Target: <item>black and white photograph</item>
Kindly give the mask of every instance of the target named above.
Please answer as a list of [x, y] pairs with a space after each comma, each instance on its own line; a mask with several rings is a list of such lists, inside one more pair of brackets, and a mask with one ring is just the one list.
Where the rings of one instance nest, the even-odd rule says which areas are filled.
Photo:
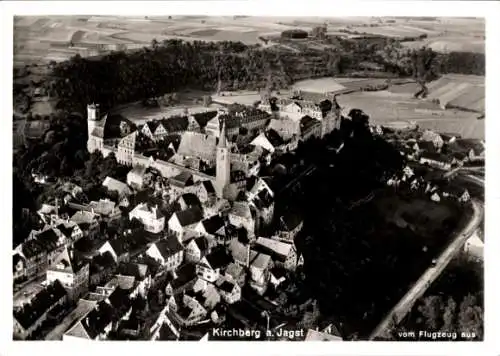
[[480, 342], [485, 340], [485, 293], [485, 211], [486, 119], [486, 64], [488, 36], [485, 16], [431, 16], [398, 16], [337, 16], [317, 9], [316, 16], [217, 14], [169, 11], [129, 14], [101, 14], [95, 4], [82, 12], [13, 14], [12, 63], [5, 70], [12, 79], [12, 108], [12, 143], [4, 161], [12, 160], [12, 220], [3, 224], [11, 227], [12, 291], [12, 309], [4, 316], [12, 341], [216, 341], [345, 341]]

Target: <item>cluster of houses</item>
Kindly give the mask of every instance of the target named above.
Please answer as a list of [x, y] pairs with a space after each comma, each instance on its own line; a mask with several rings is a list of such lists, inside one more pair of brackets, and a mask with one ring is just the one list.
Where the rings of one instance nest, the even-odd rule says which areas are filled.
[[[44, 227], [39, 231], [32, 231], [27, 239], [13, 250], [14, 279], [21, 284], [42, 278], [44, 288], [24, 304], [16, 306], [14, 312], [14, 338], [29, 339], [40, 334], [40, 329], [46, 319], [59, 321], [44, 333], [44, 338], [52, 340], [81, 339], [103, 340], [119, 336], [163, 339], [166, 330], [169, 337], [181, 338], [185, 330], [207, 323], [222, 323], [228, 306], [240, 302], [244, 287], [263, 297], [269, 288], [278, 288], [286, 279], [286, 271], [293, 271], [304, 262], [293, 241], [303, 226], [300, 217], [293, 215], [274, 217], [274, 194], [265, 178], [259, 177], [253, 164], [261, 159], [263, 154], [272, 154], [276, 146], [266, 136], [246, 151], [240, 151], [228, 138], [233, 127], [245, 127], [249, 130], [259, 130], [268, 124], [270, 114], [258, 109], [240, 110], [230, 116], [220, 111], [209, 119], [203, 133], [194, 117], [181, 117], [144, 124], [139, 132], [154, 141], [160, 141], [171, 132], [182, 133], [181, 142], [175, 151], [176, 162], [167, 162], [137, 154], [134, 146], [138, 131], [125, 124], [118, 126], [119, 138], [106, 138], [106, 117], [100, 117], [98, 105], [88, 105], [89, 134], [88, 149], [115, 152], [119, 163], [133, 165], [125, 182], [107, 176], [101, 184], [115, 196], [87, 202], [81, 188], [71, 183], [66, 184], [64, 200], [45, 205], [37, 212]], [[153, 323], [146, 325], [135, 305], [140, 298], [149, 298], [152, 293], [159, 296], [162, 309]], [[139, 199], [152, 171], [159, 173], [166, 184], [156, 183], [155, 189], [161, 193], [160, 198], [147, 196]], [[183, 164], [187, 158], [214, 163], [215, 174], [211, 175]], [[277, 220], [278, 227], [272, 236], [263, 237], [258, 232]], [[128, 220], [127, 227], [113, 234], [108, 233], [108, 227], [119, 225]], [[65, 306], [55, 315], [52, 310], [58, 306]], [[165, 205], [176, 207], [173, 211], [166, 212]], [[319, 125], [319, 135], [325, 130], [324, 125]], [[302, 103], [303, 108], [315, 109]], [[285, 117], [271, 120], [289, 120]]]

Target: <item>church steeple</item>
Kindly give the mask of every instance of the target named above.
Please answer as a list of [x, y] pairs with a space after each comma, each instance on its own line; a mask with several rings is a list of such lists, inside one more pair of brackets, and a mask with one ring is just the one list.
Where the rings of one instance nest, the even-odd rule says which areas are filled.
[[221, 127], [219, 137], [219, 141], [217, 146], [216, 161], [216, 193], [219, 198], [223, 198], [224, 189], [230, 182], [230, 157], [226, 135], [226, 123], [224, 118], [221, 118]]

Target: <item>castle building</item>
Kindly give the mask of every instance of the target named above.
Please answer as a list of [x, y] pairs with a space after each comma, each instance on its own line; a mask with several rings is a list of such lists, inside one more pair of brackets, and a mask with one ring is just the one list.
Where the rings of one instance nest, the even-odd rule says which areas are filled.
[[87, 106], [88, 135], [87, 148], [90, 153], [91, 153], [97, 150], [102, 150], [104, 145], [104, 129], [106, 121], [106, 117], [101, 118], [100, 113], [100, 108], [99, 104], [91, 104]]

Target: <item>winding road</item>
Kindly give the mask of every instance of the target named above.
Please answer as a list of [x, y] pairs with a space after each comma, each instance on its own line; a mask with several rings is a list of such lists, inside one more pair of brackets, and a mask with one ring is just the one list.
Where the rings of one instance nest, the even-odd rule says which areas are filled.
[[457, 235], [454, 239], [436, 260], [436, 264], [428, 268], [412, 287], [396, 305], [386, 316], [370, 335], [369, 340], [373, 340], [377, 337], [384, 337], [391, 322], [394, 321], [399, 324], [414, 304], [416, 300], [423, 295], [432, 282], [436, 280], [456, 254], [463, 246], [469, 237], [476, 231], [482, 220], [484, 212], [483, 203], [476, 199], [471, 200], [473, 211], [473, 215], [468, 223]]

